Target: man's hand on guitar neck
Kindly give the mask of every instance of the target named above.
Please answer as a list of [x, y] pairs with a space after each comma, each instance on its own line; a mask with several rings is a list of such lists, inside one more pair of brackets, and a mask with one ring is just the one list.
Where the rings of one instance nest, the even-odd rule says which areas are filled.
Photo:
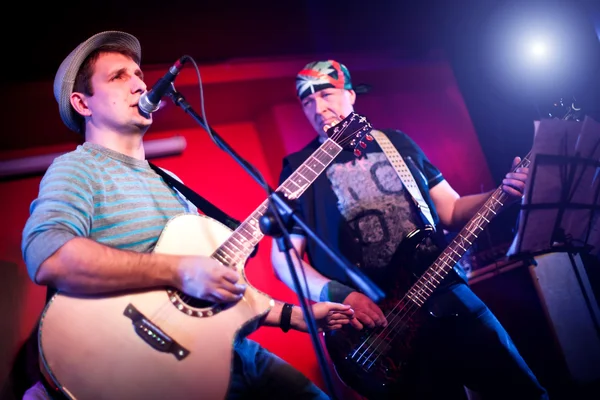
[[507, 173], [504, 178], [502, 182], [502, 188], [505, 194], [506, 194], [511, 198], [511, 202], [514, 201], [520, 201], [524, 193], [527, 179], [529, 174], [529, 167], [520, 167], [515, 169], [521, 161], [521, 157], [515, 157], [512, 164], [511, 172]]

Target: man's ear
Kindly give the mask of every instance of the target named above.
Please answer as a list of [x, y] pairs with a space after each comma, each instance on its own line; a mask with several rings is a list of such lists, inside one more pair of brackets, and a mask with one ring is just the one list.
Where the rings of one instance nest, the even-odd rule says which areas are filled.
[[348, 99], [351, 105], [354, 106], [356, 98], [356, 92], [353, 90], [346, 90], [345, 93], [346, 96], [348, 96]]
[[77, 92], [73, 92], [70, 96], [70, 101], [71, 105], [75, 110], [77, 112], [84, 117], [91, 116], [91, 111], [87, 105], [87, 99], [85, 95], [81, 93]]

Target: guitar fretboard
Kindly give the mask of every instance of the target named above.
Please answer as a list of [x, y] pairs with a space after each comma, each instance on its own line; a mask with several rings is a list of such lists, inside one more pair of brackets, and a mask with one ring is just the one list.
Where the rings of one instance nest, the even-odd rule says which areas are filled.
[[[260, 229], [259, 220], [268, 210], [269, 201], [267, 198], [228, 238], [213, 254], [213, 258], [228, 266], [236, 265], [247, 258], [264, 235]], [[276, 189], [287, 198], [291, 200], [297, 199], [317, 178], [341, 151], [343, 148], [331, 139], [327, 139], [319, 148]]]
[[[431, 266], [424, 272], [407, 293], [405, 296], [418, 306], [422, 306], [445, 277], [462, 257], [475, 241], [479, 235], [496, 215], [503, 206], [508, 198], [502, 189], [502, 185], [500, 185], [477, 212], [474, 216], [462, 229], [442, 252]], [[530, 154], [524, 157], [515, 169], [523, 167], [528, 167], [530, 163]]]

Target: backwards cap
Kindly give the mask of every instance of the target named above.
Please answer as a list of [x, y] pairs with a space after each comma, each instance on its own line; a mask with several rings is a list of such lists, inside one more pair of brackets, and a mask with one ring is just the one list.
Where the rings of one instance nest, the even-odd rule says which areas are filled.
[[353, 90], [350, 74], [347, 68], [342, 64], [333, 60], [326, 61], [316, 61], [308, 64], [297, 74], [296, 81], [296, 86], [297, 94], [300, 100], [318, 91], [329, 88], [335, 88]]

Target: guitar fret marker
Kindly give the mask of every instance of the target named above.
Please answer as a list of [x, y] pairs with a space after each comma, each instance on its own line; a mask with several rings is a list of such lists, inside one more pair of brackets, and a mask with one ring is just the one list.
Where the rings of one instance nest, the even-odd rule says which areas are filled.
[[457, 250], [451, 249], [451, 251], [455, 253], [455, 254], [459, 256], [459, 260], [460, 258], [461, 257], [463, 256], [459, 253], [455, 251]]
[[443, 279], [444, 277], [440, 275], [438, 271], [436, 269], [432, 269], [433, 272], [439, 277], [441, 278], [439, 279]]
[[480, 213], [477, 214], [481, 216], [481, 218], [483, 218], [487, 223], [491, 222], [489, 220], [484, 217], [486, 216], [484, 216]]
[[495, 215], [496, 215], [496, 213], [492, 208], [491, 210], [490, 206], [486, 206], [484, 207], [488, 208], [489, 211]]

